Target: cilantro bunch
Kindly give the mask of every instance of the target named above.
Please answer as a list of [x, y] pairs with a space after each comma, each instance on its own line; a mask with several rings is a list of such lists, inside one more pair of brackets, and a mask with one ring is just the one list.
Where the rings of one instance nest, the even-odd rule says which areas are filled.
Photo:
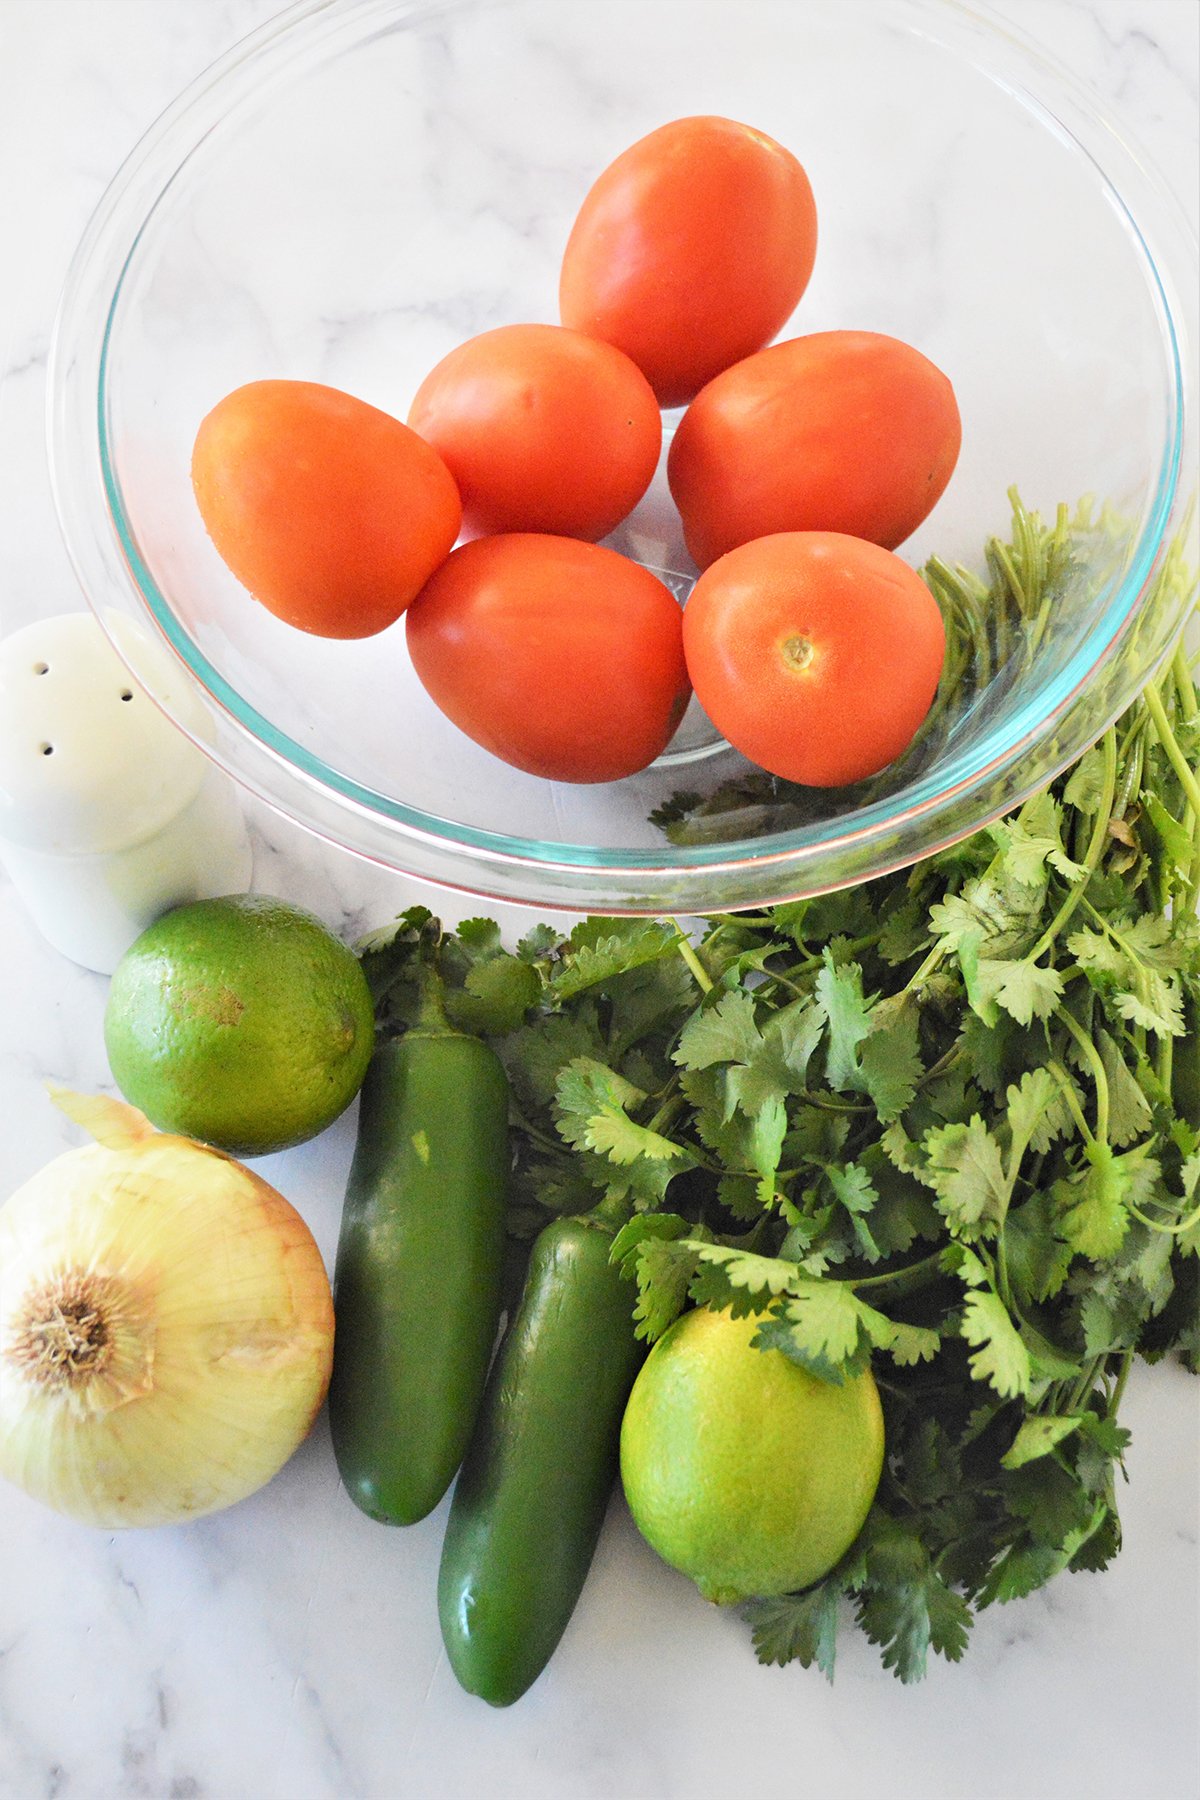
[[[540, 926], [510, 953], [492, 921], [470, 920], [440, 944], [452, 1015], [497, 1044], [514, 1096], [513, 1235], [528, 1238], [553, 1214], [597, 1213], [611, 1222], [641, 1334], [653, 1342], [685, 1307], [703, 1303], [759, 1315], [756, 1341], [837, 1383], [873, 1364], [885, 1409], [888, 1459], [867, 1527], [840, 1565], [812, 1589], [746, 1607], [761, 1661], [814, 1663], [832, 1677], [838, 1627], [851, 1614], [902, 1681], [922, 1675], [930, 1651], [959, 1659], [978, 1609], [1030, 1593], [1062, 1570], [1100, 1570], [1121, 1545], [1115, 1482], [1129, 1438], [1117, 1415], [1132, 1361], [1175, 1354], [1200, 1367], [1200, 780], [1200, 703], [1183, 650], [1074, 768], [1008, 818], [924, 862], [856, 889], [749, 914], [715, 917], [691, 933], [672, 920], [585, 920], [564, 940]], [[366, 953], [383, 1030], [404, 1024], [416, 946], [438, 926], [418, 909]]]

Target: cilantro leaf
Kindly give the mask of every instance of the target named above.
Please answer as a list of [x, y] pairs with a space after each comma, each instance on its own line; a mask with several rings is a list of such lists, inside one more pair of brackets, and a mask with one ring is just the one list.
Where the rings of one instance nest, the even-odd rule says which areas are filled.
[[1144, 972], [1136, 990], [1119, 992], [1114, 1003], [1120, 1017], [1159, 1036], [1168, 1037], [1181, 1037], [1186, 1034], [1181, 999], [1177, 986], [1152, 970]]
[[1073, 1248], [1059, 1233], [1059, 1215], [1055, 1198], [1051, 1191], [1039, 1188], [1021, 1205], [1008, 1211], [1003, 1228], [1008, 1271], [1015, 1295], [1027, 1306], [1031, 1303], [1042, 1303], [1054, 1297], [1061, 1290], [1074, 1253]]
[[932, 1362], [940, 1348], [941, 1340], [940, 1333], [934, 1328], [888, 1320], [889, 1330], [885, 1341], [880, 1347], [885, 1349], [898, 1366], [907, 1367], [922, 1363]]
[[860, 1077], [857, 1050], [870, 1031], [869, 1013], [863, 995], [861, 968], [855, 962], [836, 967], [827, 948], [824, 953], [823, 965], [815, 984], [816, 1001], [827, 1022], [828, 1042], [826, 1061], [826, 1079], [834, 1090], [858, 1089]]
[[816, 1665], [831, 1683], [834, 1676], [838, 1622], [842, 1590], [837, 1580], [830, 1577], [799, 1594], [751, 1600], [742, 1609], [743, 1616], [752, 1628], [752, 1640], [758, 1661], [763, 1664], [783, 1665], [796, 1660], [805, 1668]]
[[1001, 1459], [1002, 1466], [1007, 1469], [1016, 1469], [1047, 1454], [1066, 1438], [1078, 1430], [1083, 1420], [1083, 1414], [1061, 1416], [1043, 1415], [1029, 1417], [1024, 1420], [1011, 1446]]
[[759, 1194], [761, 1205], [770, 1207], [775, 1195], [775, 1177], [779, 1168], [781, 1153], [787, 1126], [786, 1108], [782, 1100], [775, 1097], [764, 1102], [751, 1123], [750, 1134], [751, 1165], [759, 1175]]
[[1002, 1603], [1025, 1597], [1045, 1584], [1063, 1565], [1061, 1554], [1052, 1544], [1023, 1542], [1008, 1547], [992, 1568], [978, 1595], [977, 1604], [982, 1607], [998, 1601]]
[[929, 947], [930, 931], [925, 899], [917, 889], [905, 891], [901, 899], [895, 900], [884, 909], [884, 924], [879, 939], [878, 952], [885, 961], [893, 965], [906, 963]]
[[915, 1006], [906, 1005], [887, 1019], [881, 1018], [882, 1008], [877, 1006], [872, 1012], [872, 1029], [860, 1043], [859, 1066], [862, 1086], [873, 1102], [879, 1119], [886, 1124], [898, 1119], [912, 1099], [918, 1082], [924, 1071], [919, 1046], [919, 1017]]
[[824, 1173], [838, 1200], [849, 1212], [861, 1214], [870, 1212], [878, 1202], [878, 1194], [867, 1172], [857, 1163], [851, 1162], [845, 1165], [827, 1164], [824, 1168]]
[[944, 1228], [929, 1191], [913, 1177], [895, 1168], [878, 1143], [864, 1150], [858, 1165], [870, 1179], [875, 1197], [868, 1212], [870, 1232], [881, 1257], [889, 1258], [907, 1252], [917, 1239], [936, 1240]]
[[1122, 921], [1119, 930], [1121, 945], [1125, 952], [1144, 967], [1164, 972], [1172, 972], [1187, 966], [1191, 958], [1194, 926], [1186, 926], [1159, 913], [1146, 914], [1128, 923]]
[[636, 1244], [630, 1253], [638, 1289], [638, 1297], [634, 1309], [636, 1335], [652, 1343], [657, 1341], [685, 1308], [687, 1304], [690, 1284], [699, 1264], [698, 1250], [693, 1241], [678, 1242], [664, 1236], [648, 1236]]
[[530, 930], [517, 944], [517, 954], [522, 960], [532, 963], [545, 959], [554, 951], [559, 942], [559, 932], [548, 924], [540, 923], [534, 925]]
[[880, 1119], [886, 1124], [898, 1118], [912, 1098], [923, 1070], [919, 1047], [919, 1019], [916, 1007], [903, 995], [896, 1006], [869, 1006], [863, 994], [862, 971], [857, 963], [836, 964], [828, 947], [814, 989], [817, 1005], [827, 1024], [826, 1079], [834, 1090], [866, 1093], [873, 1101]]
[[842, 1282], [798, 1277], [793, 1284], [792, 1295], [765, 1317], [753, 1341], [758, 1347], [778, 1349], [811, 1373], [836, 1385], [861, 1373], [870, 1360], [871, 1340], [864, 1328], [863, 1307], [849, 1287]]
[[588, 1003], [574, 1007], [572, 1011], [535, 1019], [508, 1037], [502, 1047], [502, 1054], [510, 1080], [520, 1102], [536, 1111], [549, 1106], [553, 1100], [559, 1076], [569, 1064], [580, 1058], [601, 1059], [604, 1051], [604, 1039], [594, 1007]]
[[555, 1089], [555, 1109], [559, 1132], [567, 1143], [591, 1149], [590, 1131], [603, 1117], [621, 1115], [628, 1122], [625, 1109], [646, 1099], [645, 1093], [614, 1070], [594, 1058], [577, 1057], [558, 1073]]
[[1058, 1228], [1063, 1238], [1080, 1254], [1098, 1260], [1106, 1260], [1116, 1254], [1131, 1224], [1127, 1201], [1130, 1191], [1129, 1173], [1124, 1161], [1105, 1143], [1097, 1141], [1087, 1145], [1085, 1154], [1089, 1166], [1081, 1178], [1074, 1182], [1062, 1184], [1055, 1192], [1061, 1211]]
[[776, 1257], [768, 1257], [718, 1244], [694, 1245], [700, 1263], [718, 1265], [724, 1278], [732, 1289], [740, 1289], [755, 1295], [765, 1293], [773, 1297], [787, 1292], [797, 1277], [798, 1271], [795, 1265]]
[[[1030, 812], [1030, 802], [1014, 817], [996, 822], [988, 830], [1000, 853], [997, 873], [1023, 887], [1044, 888], [1049, 878], [1048, 857], [1055, 850], [1062, 854], [1061, 840], [1057, 825], [1051, 821], [1049, 828]], [[1053, 796], [1036, 796], [1034, 804], [1046, 801], [1053, 807]]]
[[[575, 1215], [590, 1211], [601, 1195], [590, 1179], [588, 1167], [578, 1159], [563, 1157], [551, 1161], [548, 1157], [535, 1156], [529, 1159], [521, 1158], [511, 1176], [513, 1196], [516, 1201], [528, 1200], [530, 1204], [553, 1216]], [[536, 1229], [526, 1235], [536, 1235]]]
[[803, 1092], [811, 1058], [821, 1038], [824, 1024], [817, 1009], [807, 1000], [798, 1000], [773, 1015], [763, 1029], [749, 1056], [728, 1071], [726, 1091], [730, 1105], [753, 1117], [768, 1101]]
[[1029, 1354], [1003, 1302], [991, 1291], [975, 1289], [968, 1293], [963, 1310], [960, 1332], [967, 1343], [977, 1347], [969, 1359], [972, 1374], [976, 1380], [989, 1382], [1002, 1397], [1009, 1398], [1028, 1394], [1032, 1378]]
[[622, 1265], [622, 1273], [630, 1276], [635, 1272], [636, 1260], [635, 1254], [637, 1247], [650, 1238], [669, 1239], [673, 1240], [687, 1237], [692, 1229], [688, 1221], [680, 1215], [666, 1213], [636, 1215], [625, 1223], [615, 1236], [610, 1249], [609, 1262]]
[[673, 923], [651, 919], [609, 920], [598, 921], [604, 932], [598, 935], [595, 921], [586, 921], [573, 931], [552, 978], [553, 990], [559, 1001], [566, 1001], [591, 988], [600, 987], [627, 971], [678, 953], [679, 932]]
[[967, 883], [960, 893], [950, 895], [930, 906], [930, 927], [933, 935], [943, 941], [947, 949], [961, 952], [965, 945], [974, 945], [976, 954], [999, 959], [1027, 949], [1034, 940], [1041, 915], [1041, 900], [1037, 890], [1013, 883], [1007, 891], [985, 876]]
[[1051, 1077], [1055, 1087], [1055, 1096], [1035, 1124], [1029, 1147], [1037, 1154], [1045, 1153], [1057, 1139], [1071, 1137], [1077, 1133], [1076, 1118], [1085, 1112], [1084, 1097], [1079, 1085], [1068, 1069], [1059, 1065]]
[[1079, 1547], [1069, 1559], [1067, 1566], [1073, 1572], [1085, 1571], [1097, 1572], [1105, 1568], [1119, 1551], [1121, 1544], [1121, 1530], [1119, 1518], [1111, 1506], [1105, 1506], [1095, 1529], [1085, 1535]]
[[952, 1124], [926, 1132], [923, 1145], [927, 1161], [919, 1175], [936, 1191], [938, 1208], [955, 1234], [970, 1242], [994, 1234], [1005, 1214], [1009, 1192], [1000, 1147], [977, 1113], [968, 1124]]
[[605, 1183], [604, 1193], [614, 1201], [626, 1200], [637, 1209], [658, 1205], [673, 1177], [692, 1164], [685, 1147], [630, 1118], [629, 1109], [647, 1099], [645, 1093], [614, 1070], [590, 1058], [577, 1058], [560, 1072], [556, 1085], [555, 1120], [559, 1134], [583, 1156], [590, 1152], [617, 1167]]
[[743, 991], [735, 989], [695, 1014], [681, 1033], [673, 1058], [684, 1069], [697, 1071], [723, 1063], [750, 1063], [761, 1043], [752, 996]]
[[[1066, 1570], [1103, 1568], [1121, 1545], [1115, 1498], [1127, 1433], [1113, 1416], [1130, 1356], [1200, 1365], [1200, 1142], [1189, 1060], [1200, 995], [1194, 848], [1180, 768], [1200, 761], [1200, 713], [1180, 662], [1080, 762], [1009, 815], [920, 863], [849, 890], [687, 926], [704, 979], [697, 981], [680, 924], [668, 919], [583, 919], [569, 934], [537, 926], [510, 953], [496, 921], [476, 918], [449, 932], [418, 908], [362, 948], [382, 1037], [412, 1023], [426, 967], [438, 966], [451, 1018], [494, 1043], [510, 1075], [513, 1161], [507, 1218], [517, 1254], [548, 1217], [604, 1210], [638, 1332], [654, 1340], [690, 1305], [754, 1314], [753, 1342], [836, 1384], [875, 1364], [887, 1414], [887, 1467], [877, 1504], [852, 1550], [821, 1584], [747, 1607], [760, 1656], [833, 1668], [841, 1594], [902, 1679], [917, 1679], [931, 1653], [961, 1655], [974, 1608], [1030, 1592]], [[940, 743], [951, 693], [971, 694], [978, 648], [1019, 676], [1053, 612], [1086, 600], [1098, 558], [1126, 553], [1087, 508], [1045, 522], [1014, 499], [1012, 543], [987, 545], [985, 576], [931, 561], [924, 574], [948, 622], [948, 672], [917, 757]], [[661, 809], [671, 836], [711, 843], [826, 816], [827, 801], [758, 771]], [[1191, 576], [1172, 548], [1135, 628], [1176, 615]]]
[[1008, 1157], [1007, 1184], [1011, 1191], [1021, 1160], [1030, 1144], [1042, 1137], [1042, 1130], [1046, 1116], [1057, 1100], [1059, 1089], [1047, 1069], [1037, 1068], [1026, 1072], [1019, 1083], [1008, 1087], [1006, 1094], [1006, 1120], [1009, 1130], [1010, 1144]]
[[447, 992], [446, 1009], [452, 1023], [469, 1032], [503, 1036], [517, 1029], [539, 997], [541, 986], [537, 973], [529, 963], [516, 957], [502, 953], [469, 967], [461, 990]]
[[875, 1510], [868, 1527], [865, 1576], [857, 1595], [857, 1617], [869, 1640], [881, 1647], [883, 1664], [907, 1684], [925, 1675], [928, 1654], [931, 1649], [951, 1661], [959, 1661], [966, 1647], [971, 1623], [970, 1609], [965, 1599], [948, 1586], [931, 1566], [928, 1553], [915, 1530]]
[[1095, 987], [1119, 1017], [1160, 1036], [1182, 1036], [1185, 1030], [1180, 992], [1175, 970], [1188, 951], [1180, 940], [1172, 936], [1170, 922], [1156, 914], [1107, 933], [1086, 929], [1075, 932], [1068, 940], [1068, 948]]
[[720, 1158], [728, 1168], [741, 1172], [750, 1167], [749, 1121], [731, 1105], [728, 1094], [727, 1071], [723, 1066], [717, 1065], [697, 1071], [685, 1070], [680, 1077], [680, 1088], [690, 1106], [692, 1125], [701, 1143]]
[[670, 1076], [670, 1065], [665, 1043], [689, 1015], [694, 1004], [694, 979], [680, 956], [638, 965], [609, 980], [605, 990], [608, 1016], [608, 1060], [624, 1062], [632, 1056], [644, 1064], [654, 1062], [654, 1077], [646, 1084], [657, 1090]]
[[624, 1111], [615, 1107], [605, 1107], [600, 1113], [589, 1120], [584, 1135], [584, 1141], [588, 1147], [604, 1155], [617, 1164], [632, 1164], [640, 1159], [667, 1161], [682, 1157], [684, 1153], [676, 1143], [651, 1130], [632, 1121]]
[[1026, 1462], [1003, 1475], [1003, 1491], [1008, 1509], [1023, 1521], [1028, 1534], [1035, 1542], [1051, 1546], [1064, 1563], [1074, 1551], [1067, 1545], [1074, 1534], [1084, 1531], [1094, 1520], [1096, 1508], [1093, 1499], [1080, 1485], [1074, 1474], [1056, 1457], [1047, 1455]]
[[1108, 1142], [1118, 1148], [1144, 1134], [1150, 1126], [1152, 1113], [1146, 1094], [1129, 1068], [1114, 1037], [1102, 1028], [1095, 1036], [1108, 1084], [1109, 1112]]
[[1066, 805], [1089, 819], [1094, 817], [1099, 808], [1105, 789], [1105, 759], [1103, 749], [1098, 745], [1088, 750], [1074, 767], [1064, 789], [1063, 798]]
[[1002, 1007], [1020, 1024], [1029, 1024], [1033, 1018], [1046, 1019], [1055, 1011], [1064, 990], [1062, 977], [1054, 967], [1036, 964], [1026, 961], [996, 959], [979, 961], [975, 996], [972, 1003], [983, 1017], [992, 1001]]
[[454, 934], [460, 944], [468, 948], [473, 955], [488, 956], [500, 953], [502, 946], [500, 926], [496, 921], [485, 917], [473, 917], [461, 921]]
[[725, 1174], [718, 1178], [717, 1193], [718, 1202], [737, 1219], [747, 1222], [760, 1220], [761, 1214], [758, 1179], [739, 1174]]
[[1145, 796], [1143, 803], [1147, 817], [1162, 846], [1164, 853], [1172, 860], [1176, 874], [1185, 878], [1189, 875], [1192, 850], [1191, 837], [1182, 824], [1166, 809], [1158, 795], [1152, 793]]

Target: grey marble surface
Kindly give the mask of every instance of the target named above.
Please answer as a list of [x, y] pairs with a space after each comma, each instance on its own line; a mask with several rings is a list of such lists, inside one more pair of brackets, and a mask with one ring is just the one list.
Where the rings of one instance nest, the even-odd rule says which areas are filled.
[[[710, 1607], [650, 1554], [616, 1503], [580, 1608], [548, 1673], [517, 1709], [496, 1714], [459, 1694], [440, 1649], [433, 1600], [443, 1513], [400, 1535], [370, 1525], [340, 1493], [324, 1423], [268, 1489], [221, 1516], [178, 1530], [110, 1535], [76, 1528], [9, 1489], [0, 1490], [0, 1794], [6, 1799], [403, 1800], [484, 1793], [544, 1800], [683, 1800], [683, 1796], [820, 1795], [826, 1800], [1119, 1800], [1132, 1793], [1187, 1797], [1200, 1781], [1197, 1385], [1163, 1367], [1139, 1371], [1129, 1390], [1130, 1452], [1123, 1555], [1106, 1575], [1063, 1578], [1042, 1595], [985, 1614], [962, 1666], [936, 1664], [923, 1688], [901, 1689], [861, 1638], [847, 1636], [836, 1687], [800, 1670], [759, 1670], [740, 1622]], [[44, 459], [45, 362], [57, 294], [73, 247], [107, 180], [146, 124], [206, 63], [275, 10], [269, 0], [0, 0], [0, 632], [81, 603], [58, 535]], [[51, 952], [0, 875], [0, 1193], [7, 1193], [74, 1138], [43, 1094], [47, 1078], [88, 1089], [108, 1084], [100, 1027], [107, 984]], [[1072, 65], [1170, 178], [1193, 221], [1198, 211], [1196, 0], [1009, 0], [999, 10]], [[360, 864], [252, 805], [256, 887], [298, 897], [349, 938], [429, 891]], [[316, 1142], [262, 1164], [332, 1253], [354, 1126], [352, 1113]], [[451, 915], [470, 903], [433, 897]]]

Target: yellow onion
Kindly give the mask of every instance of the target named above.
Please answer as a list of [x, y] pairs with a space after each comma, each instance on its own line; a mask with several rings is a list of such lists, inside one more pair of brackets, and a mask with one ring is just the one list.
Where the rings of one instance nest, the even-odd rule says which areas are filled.
[[0, 1212], [0, 1472], [35, 1498], [78, 1520], [105, 1528], [173, 1523], [217, 1510], [254, 1492], [276, 1473], [307, 1434], [327, 1389], [332, 1358], [333, 1312], [328, 1277], [313, 1237], [295, 1209], [273, 1188], [232, 1158], [184, 1138], [157, 1133], [141, 1113], [119, 1101], [54, 1091], [55, 1100], [99, 1141], [58, 1157], [13, 1195]]

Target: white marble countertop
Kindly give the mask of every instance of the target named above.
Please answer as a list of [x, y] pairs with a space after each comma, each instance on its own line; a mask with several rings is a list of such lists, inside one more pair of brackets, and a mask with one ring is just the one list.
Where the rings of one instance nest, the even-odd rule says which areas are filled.
[[[324, 1420], [286, 1470], [256, 1498], [190, 1528], [111, 1535], [78, 1529], [7, 1488], [0, 1491], [0, 1797], [180, 1800], [411, 1800], [485, 1792], [534, 1800], [681, 1800], [684, 1795], [817, 1794], [829, 1800], [1122, 1800], [1131, 1792], [1183, 1799], [1200, 1784], [1198, 1388], [1176, 1369], [1139, 1370], [1129, 1390], [1130, 1453], [1123, 1554], [1105, 1575], [1061, 1577], [1046, 1593], [984, 1614], [963, 1665], [936, 1663], [922, 1688], [902, 1689], [860, 1637], [847, 1635], [834, 1688], [811, 1672], [757, 1668], [742, 1623], [711, 1608], [651, 1555], [615, 1503], [583, 1600], [550, 1670], [517, 1708], [498, 1714], [459, 1693], [441, 1650], [433, 1600], [444, 1511], [403, 1534], [379, 1530], [340, 1493]], [[216, 55], [276, 10], [272, 0], [0, 0], [0, 631], [81, 604], [56, 528], [45, 467], [42, 407], [53, 308], [71, 251], [110, 174], [163, 105]], [[100, 1026], [107, 984], [50, 951], [0, 874], [0, 1195], [74, 1140], [44, 1095], [47, 1077], [87, 1090], [108, 1083]], [[1000, 10], [1074, 65], [1170, 177], [1193, 220], [1197, 213], [1197, 0], [1005, 0]], [[256, 888], [301, 899], [349, 939], [429, 891], [363, 866], [252, 806]], [[326, 1254], [332, 1251], [353, 1133], [352, 1113], [316, 1142], [260, 1165], [308, 1217]]]

